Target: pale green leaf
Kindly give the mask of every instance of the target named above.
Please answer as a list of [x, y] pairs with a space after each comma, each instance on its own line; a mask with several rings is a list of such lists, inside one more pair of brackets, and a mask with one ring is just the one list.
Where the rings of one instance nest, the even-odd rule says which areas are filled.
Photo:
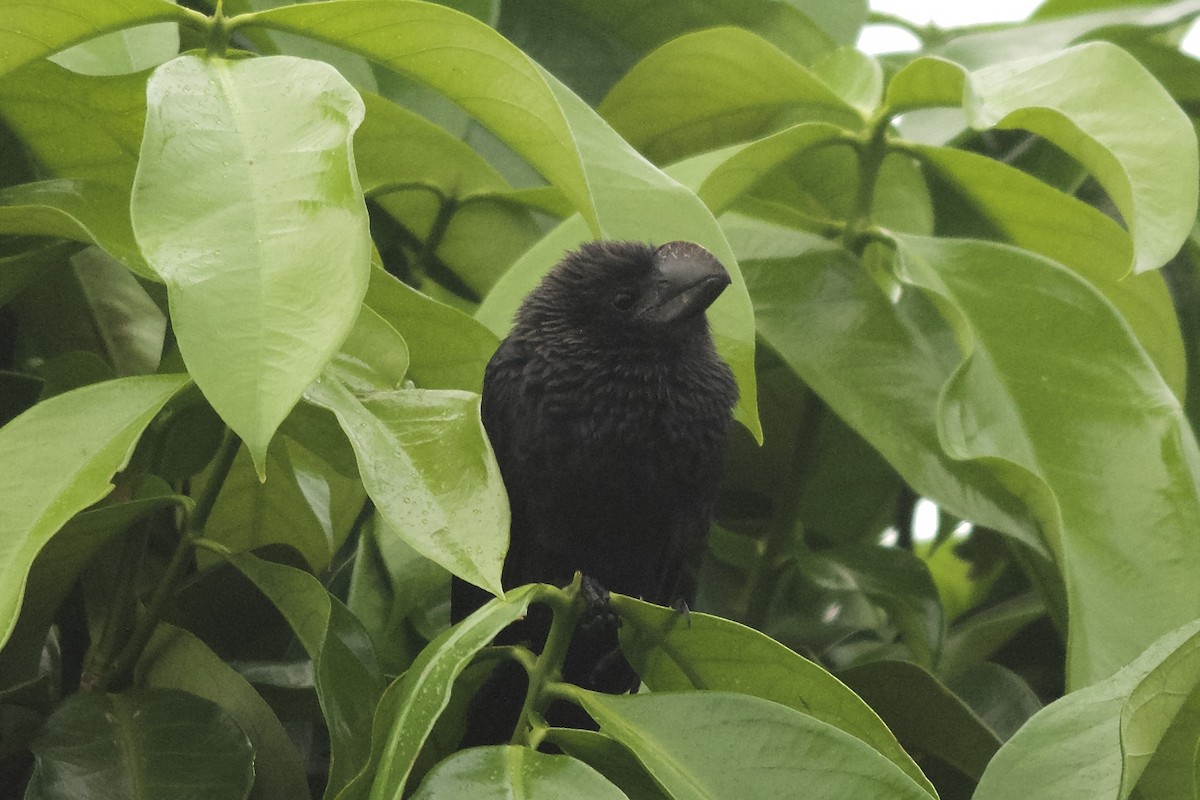
[[952, 457], [984, 464], [1022, 498], [1037, 517], [1066, 584], [1069, 612], [1068, 687], [1082, 687], [1103, 679], [1144, 650], [1155, 639], [1200, 615], [1200, 594], [1180, 591], [1200, 567], [1200, 542], [1193, 534], [1200, 522], [1200, 452], [1179, 403], [1117, 313], [1095, 289], [1055, 262], [1003, 245], [967, 240], [931, 239], [899, 236], [898, 265], [902, 278], [945, 302], [966, 357], [942, 391], [938, 412], [938, 438]]
[[149, 81], [147, 125], [132, 200], [133, 229], [147, 260], [167, 285], [173, 326], [186, 365], [210, 403], [247, 445], [262, 477], [267, 449], [275, 430], [350, 331], [359, 310], [369, 277], [370, 243], [366, 211], [353, 167], [350, 139], [364, 112], [358, 95], [331, 66], [279, 55], [236, 62], [183, 56], [158, 68]]

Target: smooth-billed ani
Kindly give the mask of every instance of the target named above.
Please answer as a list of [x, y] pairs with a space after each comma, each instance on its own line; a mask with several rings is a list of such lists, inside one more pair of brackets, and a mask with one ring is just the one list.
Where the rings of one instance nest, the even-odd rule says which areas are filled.
[[[639, 242], [590, 242], [563, 258], [521, 304], [512, 330], [486, 367], [481, 413], [508, 491], [512, 513], [511, 541], [502, 576], [505, 589], [533, 582], [566, 585], [577, 570], [609, 590], [666, 605], [691, 598], [687, 571], [703, 552], [724, 445], [738, 392], [730, 369], [716, 353], [704, 312], [731, 281], [715, 256], [696, 244], [677, 241], [656, 248]], [[564, 679], [589, 688], [618, 693], [636, 688], [636, 677], [618, 653], [614, 626], [598, 625], [576, 631], [564, 665]], [[498, 641], [544, 644], [550, 614], [535, 608], [527, 619], [506, 631]], [[481, 590], [456, 580], [452, 600], [453, 619], [460, 620], [488, 598]]]

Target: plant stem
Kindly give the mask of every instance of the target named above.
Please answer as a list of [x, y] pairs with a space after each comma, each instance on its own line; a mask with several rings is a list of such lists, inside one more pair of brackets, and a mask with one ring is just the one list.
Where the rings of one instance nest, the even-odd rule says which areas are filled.
[[545, 594], [541, 593], [534, 599], [549, 603], [553, 612], [551, 627], [544, 647], [530, 671], [528, 690], [511, 741], [515, 745], [533, 745], [533, 740], [542, 738], [535, 729], [544, 729], [542, 715], [551, 698], [546, 690], [547, 686], [560, 680], [562, 667], [568, 647], [578, 622], [586, 607], [580, 588], [581, 577], [577, 572], [572, 584], [563, 591], [548, 586]]
[[890, 114], [881, 114], [873, 119], [868, 129], [856, 142], [859, 164], [859, 174], [853, 216], [843, 232], [843, 244], [860, 257], [870, 240], [874, 227], [872, 216], [873, 201], [880, 171], [890, 148], [887, 133], [890, 122]]
[[96, 689], [103, 690], [128, 674], [140, 656], [162, 616], [167, 602], [174, 593], [190, 561], [195, 545], [214, 507], [219, 492], [229, 473], [241, 443], [230, 430], [226, 429], [225, 435], [209, 479], [193, 510], [188, 516], [179, 541], [171, 557], [129, 639], [98, 677], [94, 685]]

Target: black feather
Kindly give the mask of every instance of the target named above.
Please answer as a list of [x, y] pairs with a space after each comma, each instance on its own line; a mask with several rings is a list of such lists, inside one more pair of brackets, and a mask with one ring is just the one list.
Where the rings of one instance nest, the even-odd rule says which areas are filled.
[[[658, 248], [634, 242], [597, 242], [568, 254], [521, 304], [512, 330], [487, 365], [483, 389], [483, 420], [507, 487], [512, 511], [511, 542], [502, 577], [506, 589], [533, 582], [567, 585], [577, 570], [609, 590], [663, 604], [690, 600], [689, 566], [703, 553], [724, 445], [737, 392], [731, 371], [716, 353], [704, 311], [730, 281], [717, 259], [697, 245], [676, 241]], [[612, 626], [595, 625], [577, 632], [564, 665], [564, 679], [591, 688], [618, 693], [636, 688], [636, 676], [616, 651], [616, 633]], [[527, 641], [540, 648], [548, 630], [549, 614], [539, 610], [504, 634], [503, 641]], [[461, 619], [488, 598], [482, 591], [456, 580], [452, 605], [453, 619]]]

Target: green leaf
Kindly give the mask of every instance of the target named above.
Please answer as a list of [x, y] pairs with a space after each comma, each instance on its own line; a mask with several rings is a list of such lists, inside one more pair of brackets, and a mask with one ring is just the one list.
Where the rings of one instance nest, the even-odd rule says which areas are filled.
[[1174, 764], [1154, 763], [1155, 752], [1169, 731], [1176, 737], [1183, 731], [1170, 731], [1178, 713], [1195, 705], [1192, 699], [1200, 688], [1200, 622], [1193, 621], [1155, 641], [1139, 656], [1108, 679], [1063, 697], [1036, 714], [997, 754], [988, 767], [974, 796], [978, 800], [1002, 800], [1006, 798], [1072, 800], [1125, 800], [1150, 764], [1154, 764], [1153, 785], [1161, 791], [1144, 797], [1193, 797], [1195, 786], [1195, 751], [1200, 732], [1193, 726], [1184, 737], [1183, 760]]
[[622, 800], [627, 796], [592, 768], [569, 756], [544, 754], [523, 746], [495, 746], [475, 748], [461, 751], [444, 760], [430, 771], [412, 797], [417, 800], [447, 797], [469, 797], [481, 800], [504, 800], [515, 797], [550, 800], [567, 797], [583, 800]]
[[178, 690], [135, 690], [125, 694], [75, 693], [53, 713], [31, 747], [38, 763], [25, 796], [30, 800], [67, 797], [120, 797], [135, 800], [169, 797], [181, 800], [240, 800], [247, 797], [254, 777], [253, 750], [245, 734], [221, 708], [212, 702]]
[[[896, 113], [915, 107], [961, 104], [973, 128], [1023, 129], [1044, 137], [1086, 167], [1103, 187], [1120, 212], [1133, 238], [1133, 269], [1139, 273], [1159, 267], [1179, 250], [1194, 221], [1197, 203], [1197, 146], [1192, 124], [1157, 80], [1129, 54], [1109, 43], [1095, 42], [1052, 53], [966, 72], [951, 62], [929, 58], [916, 60], [895, 76], [888, 88], [889, 109]], [[1155, 125], [1143, 125], [1144, 119], [1155, 119]]]
[[1030, 592], [992, 605], [957, 622], [949, 629], [939, 665], [939, 674], [951, 678], [973, 665], [987, 660], [1023, 628], [1046, 613], [1045, 604], [1035, 593]]
[[[818, 239], [797, 237], [792, 246], [773, 229], [749, 225], [735, 229], [726, 224], [731, 237], [742, 256], [760, 335], [830, 407], [884, 456], [918, 494], [932, 499], [955, 515], [1004, 532], [1038, 551], [1044, 551], [1037, 528], [1019, 501], [982, 465], [955, 461], [944, 453], [934, 421], [937, 398], [958, 360], [958, 351], [944, 323], [924, 298], [909, 294], [893, 305], [859, 263], [846, 252]], [[755, 260], [758, 251], [772, 257]]]
[[[588, 105], [493, 30], [467, 15], [435, 5], [411, 0], [340, 0], [287, 6], [245, 17], [241, 24], [274, 27], [336, 43], [375, 60], [442, 93], [472, 114], [565, 194], [588, 223], [590, 234], [584, 233], [573, 244], [592, 237], [663, 242], [679, 239], [693, 241], [714, 252], [730, 272], [734, 285], [713, 305], [710, 315], [718, 347], [735, 372], [740, 389], [739, 418], [759, 436], [753, 375], [753, 320], [732, 253], [712, 215], [694, 195], [652, 166], [607, 126]], [[549, 260], [524, 258], [508, 272], [520, 274], [503, 293], [505, 307], [492, 306], [506, 327], [523, 294], [516, 286], [532, 287], [561, 255], [561, 249]], [[455, 70], [444, 69], [448, 59], [457, 65]]]
[[177, 23], [158, 23], [119, 30], [87, 41], [73, 47], [50, 56], [49, 60], [73, 72], [89, 75], [116, 75], [132, 73], [152, 68], [176, 56], [179, 52], [180, 40]]
[[81, 5], [75, 0], [0, 0], [0, 71], [2, 75], [28, 62], [54, 52], [74, 43], [108, 31], [158, 21], [187, 20], [187, 11], [167, 0], [97, 0]]
[[176, 505], [187, 507], [191, 504], [190, 498], [168, 493], [168, 487], [149, 482], [149, 486], [138, 486], [135, 499], [95, 507], [81, 512], [68, 521], [37, 555], [30, 570], [18, 619], [11, 636], [0, 650], [0, 675], [10, 680], [32, 671], [32, 666], [41, 660], [48, 632], [61, 605], [93, 554], [112, 537], [152, 512]]
[[644, 58], [621, 79], [598, 107], [599, 113], [631, 144], [656, 163], [672, 162], [705, 150], [764, 135], [803, 115], [828, 118], [855, 129], [863, 123], [858, 111], [809, 70], [760, 36], [741, 28], [721, 27], [687, 34], [668, 42]]
[[277, 427], [348, 334], [358, 314], [369, 276], [370, 244], [366, 211], [354, 172], [350, 139], [364, 112], [353, 88], [329, 65], [281, 56], [234, 62], [185, 55], [156, 69], [147, 87], [148, 115], [131, 207], [134, 232], [147, 260], [167, 285], [173, 326], [185, 364], [210, 403], [247, 445], [262, 478], [268, 446]]
[[[967, 355], [940, 395], [937, 435], [951, 457], [988, 464], [1035, 512], [1065, 580], [1069, 607], [1068, 686], [1082, 687], [1107, 677], [1164, 633], [1200, 615], [1200, 598], [1179, 590], [1200, 567], [1200, 543], [1192, 533], [1200, 524], [1200, 452], [1179, 403], [1120, 317], [1096, 290], [1056, 263], [1004, 245], [964, 240], [897, 237], [900, 277], [939, 298], [952, 309], [949, 316]], [[1140, 621], [1134, 627], [1123, 622], [1132, 616]]]
[[[911, 149], [925, 167], [952, 183], [960, 196], [954, 199], [971, 207], [1010, 244], [1044, 255], [1074, 270], [1102, 293], [1119, 310], [1178, 397], [1184, 398], [1187, 377], [1183, 345], [1171, 298], [1161, 274], [1128, 275], [1133, 249], [1129, 236], [1115, 221], [1096, 209], [1001, 162], [964, 151], [916, 145]], [[1046, 226], [1046, 219], [1054, 219], [1054, 226]]]
[[101, 250], [95, 247], [86, 249], [71, 257], [72, 266], [89, 307], [104, 353], [118, 375], [148, 374], [157, 371], [162, 355], [167, 320], [157, 305], [128, 270]]
[[794, 796], [799, 787], [813, 800], [854, 797], [866, 800], [928, 800], [930, 794], [900, 769], [862, 741], [826, 723], [782, 705], [752, 696], [720, 692], [613, 696], [581, 691], [573, 693], [601, 726], [601, 730], [629, 747], [653, 776], [677, 800], [712, 798]]
[[547, 731], [547, 740], [559, 747], [567, 754], [588, 764], [615, 784], [629, 797], [638, 800], [670, 800], [663, 790], [628, 749], [612, 738], [598, 732], [573, 728], [552, 728]]
[[337, 795], [337, 800], [378, 799], [399, 796], [403, 790], [422, 747], [447, 704], [456, 679], [481, 649], [489, 644], [498, 632], [526, 613], [534, 587], [522, 587], [507, 594], [505, 599], [494, 599], [456, 625], [445, 631], [425, 648], [407, 671], [386, 689], [373, 721], [371, 759], [353, 782]]
[[679, 612], [615, 594], [611, 603], [623, 622], [620, 632], [622, 649], [644, 682], [654, 692], [675, 692], [688, 689], [734, 691], [779, 703], [835, 727], [868, 744], [936, 797], [931, 784], [874, 712], [833, 675], [758, 631], [719, 617], [693, 612], [684, 619]]
[[[906, 661], [875, 661], [845, 669], [840, 674], [847, 685], [878, 713], [908, 750], [933, 754], [971, 778], [978, 779], [1002, 742], [1000, 735], [988, 727], [971, 708], [931, 674], [917, 665]], [[930, 719], [936, 719], [939, 724], [929, 725]]]
[[853, 43], [860, 25], [866, 18], [865, 0], [807, 0], [783, 2], [768, 0], [713, 1], [698, 5], [687, 0], [614, 0], [600, 4], [583, 0], [566, 0], [551, 7], [517, 3], [501, 4], [499, 31], [594, 105], [635, 62], [653, 48], [691, 31], [726, 25], [750, 29], [804, 64], [828, 51], [836, 43]]
[[166, 402], [187, 384], [187, 375], [160, 375], [113, 380], [81, 388], [39, 403], [0, 429], [0, 438], [0, 495], [7, 499], [0, 506], [0, 529], [7, 533], [0, 541], [0, 645], [7, 640], [15, 624], [29, 569], [39, 551], [72, 515], [104, 497], [113, 488], [109, 480], [126, 464], [141, 433]]
[[[264, 483], [259, 480], [249, 457], [244, 450], [239, 453], [222, 487], [204, 530], [205, 538], [218, 542], [234, 552], [245, 552], [269, 544], [284, 544], [296, 549], [314, 571], [325, 569], [345, 539], [362, 506], [364, 495], [360, 482], [342, 476], [324, 460], [287, 435], [279, 435], [272, 443], [266, 460], [273, 478]], [[220, 560], [218, 555], [200, 552], [197, 562], [203, 567]]]
[[97, 245], [141, 277], [157, 279], [138, 251], [127, 212], [129, 197], [128, 192], [97, 181], [71, 180], [51, 180], [0, 189], [0, 233], [52, 236]]
[[263, 592], [282, 613], [313, 662], [317, 692], [329, 731], [331, 752], [328, 781], [331, 795], [350, 782], [368, 760], [371, 751], [370, 722], [384, 687], [376, 656], [369, 637], [356, 618], [311, 575], [291, 567], [266, 561], [247, 553], [227, 555], [228, 560]]
[[303, 764], [295, 747], [274, 711], [242, 676], [188, 631], [161, 623], [148, 645], [136, 667], [136, 683], [140, 688], [181, 690], [219, 705], [246, 734], [254, 750], [254, 797], [264, 800], [297, 800], [310, 796]]
[[508, 514], [507, 497], [479, 415], [479, 395], [453, 390], [423, 390], [375, 391], [359, 398], [328, 372], [305, 393], [310, 402], [333, 411], [354, 448], [364, 486], [384, 520], [416, 550], [463, 579], [501, 595], [500, 573], [507, 544]]
[[498, 343], [497, 336], [472, 317], [423, 295], [376, 266], [372, 270], [365, 304], [386, 320], [403, 335], [410, 348], [410, 376], [419, 387], [430, 389], [458, 389], [475, 392], [481, 391], [483, 371]]

